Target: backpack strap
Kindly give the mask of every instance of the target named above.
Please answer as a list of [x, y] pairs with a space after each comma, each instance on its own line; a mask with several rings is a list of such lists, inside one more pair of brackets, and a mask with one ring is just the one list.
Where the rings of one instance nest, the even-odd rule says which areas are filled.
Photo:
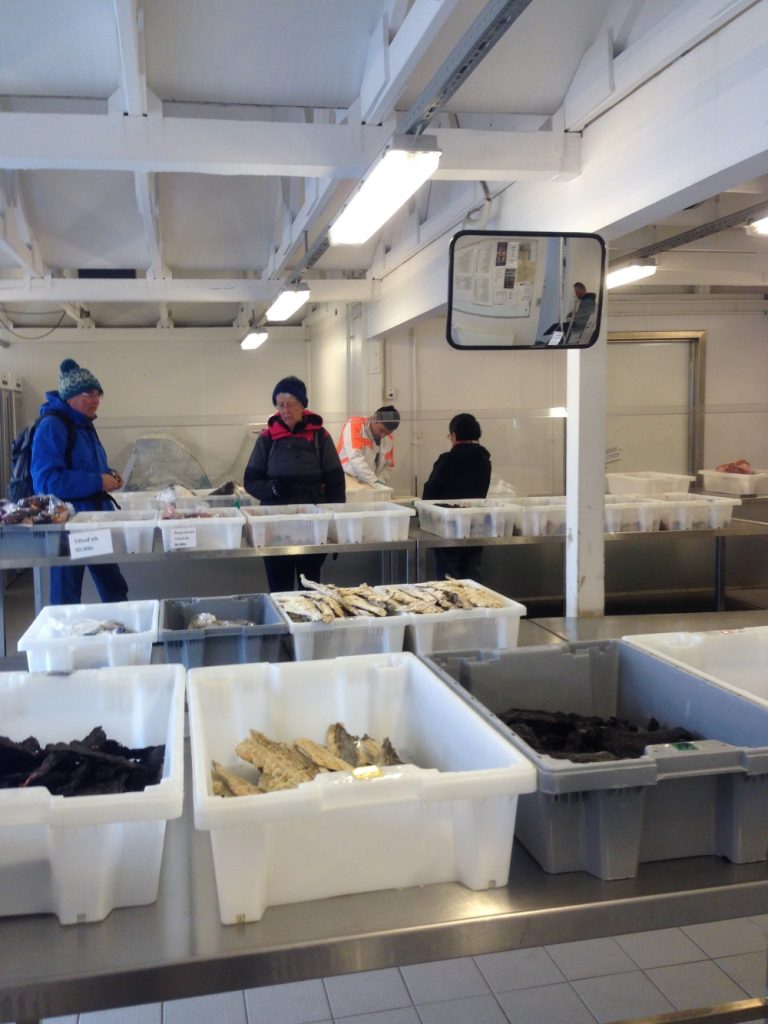
[[72, 454], [76, 439], [77, 426], [70, 417], [63, 413], [56, 410], [51, 409], [40, 416], [37, 422], [48, 416], [54, 416], [65, 424], [67, 431], [67, 440], [64, 453], [65, 464], [68, 469], [72, 469]]

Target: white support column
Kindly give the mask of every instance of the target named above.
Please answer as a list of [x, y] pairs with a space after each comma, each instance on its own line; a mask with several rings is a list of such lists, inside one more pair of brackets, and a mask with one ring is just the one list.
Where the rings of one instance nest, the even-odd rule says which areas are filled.
[[565, 569], [565, 616], [594, 617], [604, 615], [605, 581], [604, 556], [604, 498], [607, 344], [606, 316], [602, 316], [599, 340], [591, 349], [567, 352], [566, 486], [567, 503]]

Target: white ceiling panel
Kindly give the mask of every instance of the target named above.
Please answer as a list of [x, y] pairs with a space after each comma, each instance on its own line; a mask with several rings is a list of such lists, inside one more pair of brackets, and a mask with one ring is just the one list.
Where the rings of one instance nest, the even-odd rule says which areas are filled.
[[148, 258], [142, 225], [136, 203], [133, 175], [117, 172], [33, 171], [23, 173], [21, 186], [30, 223], [47, 267], [66, 269], [89, 268], [145, 268]]
[[348, 107], [357, 98], [366, 57], [368, 39], [388, 4], [385, 0], [166, 0], [144, 4], [147, 76], [155, 93], [165, 100], [175, 100], [317, 107]]

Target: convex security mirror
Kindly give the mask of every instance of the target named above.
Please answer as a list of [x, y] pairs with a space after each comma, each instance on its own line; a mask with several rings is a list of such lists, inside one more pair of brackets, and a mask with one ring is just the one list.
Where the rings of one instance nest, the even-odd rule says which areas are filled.
[[605, 243], [599, 235], [574, 233], [474, 231], [460, 231], [450, 243], [447, 340], [456, 349], [544, 349], [552, 347], [587, 348], [597, 341], [603, 306], [605, 263]]

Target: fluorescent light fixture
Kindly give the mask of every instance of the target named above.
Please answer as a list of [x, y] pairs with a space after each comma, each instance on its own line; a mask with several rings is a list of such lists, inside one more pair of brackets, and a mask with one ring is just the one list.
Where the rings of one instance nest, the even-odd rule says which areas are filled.
[[306, 285], [296, 285], [282, 291], [266, 312], [265, 319], [274, 322], [287, 320], [303, 306], [310, 299], [310, 288]]
[[606, 289], [610, 289], [631, 283], [642, 279], [651, 276], [656, 273], [657, 267], [655, 260], [646, 260], [636, 262], [608, 273], [606, 277]]
[[242, 340], [240, 344], [241, 349], [246, 350], [253, 350], [259, 348], [268, 338], [268, 331], [255, 329], [250, 331]]
[[434, 136], [403, 135], [393, 137], [379, 161], [366, 176], [329, 231], [330, 245], [359, 245], [365, 242], [400, 208], [437, 169], [441, 154]]
[[754, 235], [768, 235], [768, 217], [765, 217], [758, 220], [752, 221], [747, 224], [747, 233]]

